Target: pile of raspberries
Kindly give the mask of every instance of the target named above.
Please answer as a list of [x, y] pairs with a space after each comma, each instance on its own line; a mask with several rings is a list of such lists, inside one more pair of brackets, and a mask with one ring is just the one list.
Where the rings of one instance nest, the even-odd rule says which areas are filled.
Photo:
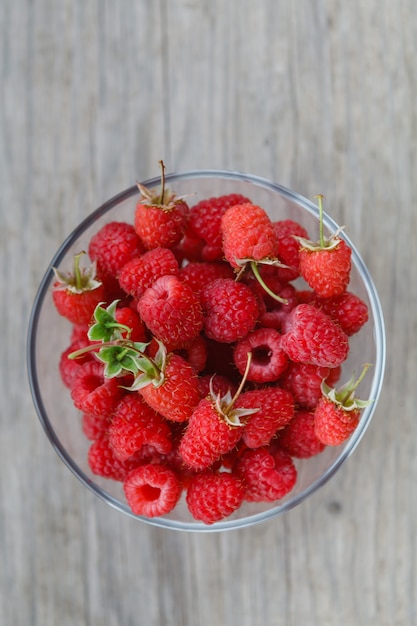
[[163, 177], [158, 191], [138, 185], [141, 194], [130, 223], [115, 220], [105, 224], [90, 240], [87, 253], [75, 254], [73, 268], [67, 273], [56, 270], [52, 295], [57, 311], [69, 320], [72, 330], [68, 346], [59, 359], [60, 374], [80, 415], [84, 435], [91, 441], [87, 460], [93, 474], [122, 482], [127, 503], [135, 515], [150, 517], [166, 515], [174, 509], [183, 493], [192, 518], [210, 525], [232, 514], [245, 502], [275, 502], [287, 496], [297, 481], [296, 459], [305, 459], [321, 453], [326, 446], [338, 446], [356, 429], [364, 403], [354, 396], [362, 376], [335, 389], [349, 351], [349, 339], [368, 321], [368, 306], [349, 290], [352, 250], [338, 234], [326, 239], [322, 233], [322, 210], [320, 202], [320, 241], [312, 242], [303, 226], [290, 219], [272, 221], [264, 209], [238, 193], [201, 200], [192, 206], [166, 189]]

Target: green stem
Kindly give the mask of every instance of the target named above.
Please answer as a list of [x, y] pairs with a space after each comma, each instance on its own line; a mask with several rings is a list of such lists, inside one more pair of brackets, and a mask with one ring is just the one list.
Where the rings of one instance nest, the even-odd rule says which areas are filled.
[[279, 302], [283, 304], [288, 304], [287, 300], [281, 297], [276, 294], [268, 287], [260, 274], [257, 263], [255, 261], [251, 261], [250, 264], [252, 270], [255, 277], [265, 291], [274, 299]]
[[74, 258], [74, 270], [75, 286], [77, 290], [82, 291], [84, 286], [83, 284], [82, 275], [80, 268], [80, 257], [86, 253], [83, 251], [73, 256], [75, 257]]
[[126, 350], [132, 350], [139, 356], [147, 359], [154, 365], [153, 360], [149, 356], [137, 349], [134, 345], [134, 343], [128, 340], [116, 340], [114, 341], [96, 343], [86, 346], [69, 354], [68, 358], [72, 360], [81, 357], [90, 352], [99, 352], [102, 348], [111, 347], [124, 346]]
[[347, 403], [347, 402], [353, 395], [360, 383], [363, 379], [367, 371], [371, 365], [367, 362], [363, 367], [363, 369], [360, 375], [352, 387], [349, 388], [347, 392], [341, 399], [341, 404], [343, 405]]
[[322, 201], [324, 196], [321, 194], [316, 195], [318, 196], [314, 196], [318, 199], [319, 217], [319, 235], [320, 247], [323, 248], [325, 247], [324, 229], [323, 226], [323, 206]]
[[250, 367], [252, 358], [252, 353], [248, 351], [247, 356], [247, 361], [244, 373], [241, 381], [238, 388], [231, 401], [228, 405], [224, 412], [226, 415], [230, 412], [234, 405], [234, 404], [240, 395], [244, 386], [246, 382]]

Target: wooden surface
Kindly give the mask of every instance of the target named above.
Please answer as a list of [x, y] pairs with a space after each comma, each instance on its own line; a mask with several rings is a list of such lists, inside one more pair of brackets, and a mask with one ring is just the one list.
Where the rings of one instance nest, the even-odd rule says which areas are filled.
[[[0, 308], [2, 321], [0, 479], [0, 616], [4, 626], [214, 626], [402, 626], [417, 624], [417, 415], [417, 321], [417, 14], [414, 0], [352, 2], [271, 0], [1, 0], [0, 5], [0, 68], [1, 76], [0, 133], [1, 243]], [[226, 534], [199, 535], [160, 530], [122, 516], [85, 490], [56, 456], [36, 417], [27, 383], [25, 359], [26, 326], [36, 288], [56, 248], [82, 217], [118, 191], [155, 174], [161, 157], [169, 170], [221, 168], [242, 170], [270, 178], [310, 198], [322, 191], [337, 222], [346, 223], [373, 276], [384, 308], [389, 352], [384, 389], [373, 421], [358, 449], [333, 480], [298, 508], [268, 523]]]

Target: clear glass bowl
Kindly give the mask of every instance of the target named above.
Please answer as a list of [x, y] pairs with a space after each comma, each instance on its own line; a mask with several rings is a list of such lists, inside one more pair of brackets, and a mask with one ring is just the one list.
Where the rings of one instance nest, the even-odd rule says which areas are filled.
[[[350, 438], [340, 447], [328, 447], [320, 454], [309, 459], [296, 462], [298, 473], [297, 483], [288, 496], [275, 503], [245, 503], [238, 511], [223, 521], [208, 525], [195, 521], [189, 513], [183, 499], [168, 516], [153, 518], [138, 517], [133, 514], [125, 501], [121, 483], [99, 478], [90, 471], [87, 461], [89, 442], [83, 433], [78, 413], [73, 406], [68, 389], [61, 382], [58, 366], [60, 355], [68, 346], [70, 329], [68, 322], [57, 314], [51, 296], [51, 289], [54, 279], [53, 266], [67, 271], [72, 265], [73, 255], [87, 248], [90, 237], [106, 223], [114, 220], [132, 222], [139, 191], [135, 185], [108, 201], [88, 216], [69, 236], [59, 248], [48, 267], [40, 285], [34, 302], [29, 325], [27, 351], [29, 381], [35, 407], [42, 425], [50, 442], [62, 460], [83, 484], [98, 496], [124, 514], [153, 525], [176, 530], [210, 532], [245, 527], [274, 517], [299, 504], [327, 482], [356, 448], [371, 420], [376, 408], [382, 385], [385, 362], [385, 336], [382, 310], [372, 278], [354, 245], [342, 231], [341, 235], [352, 249], [352, 273], [349, 288], [367, 303], [369, 310], [369, 320], [359, 332], [351, 338], [350, 354], [343, 366], [341, 383], [351, 377], [353, 371], [359, 373], [366, 362], [373, 365], [361, 385], [360, 398], [374, 400], [362, 412], [360, 423]], [[314, 204], [296, 193], [262, 178], [237, 172], [209, 170], [167, 174], [166, 185], [178, 195], [192, 194], [190, 205], [204, 198], [231, 193], [243, 194], [265, 209], [274, 220], [291, 218], [301, 223], [313, 239], [318, 236], [318, 209]], [[328, 235], [335, 232], [339, 226], [325, 213], [323, 222]], [[156, 178], [143, 182], [146, 187], [160, 187], [160, 178]]]

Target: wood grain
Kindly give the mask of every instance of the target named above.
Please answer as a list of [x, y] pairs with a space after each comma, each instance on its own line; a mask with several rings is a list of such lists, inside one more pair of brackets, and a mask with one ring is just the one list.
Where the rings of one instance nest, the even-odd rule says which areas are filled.
[[[204, 626], [209, 625], [270, 626], [405, 626], [417, 624], [416, 484], [417, 268], [417, 16], [414, 0], [353, 2], [260, 0], [167, 0], [136, 2], [129, 0], [3, 0], [0, 4], [0, 66], [2, 89], [0, 112], [1, 255], [0, 316], [2, 320], [0, 478], [0, 613], [4, 624], [16, 626], [134, 626]], [[387, 371], [381, 401], [363, 442], [335, 478], [305, 503], [276, 520], [244, 530], [202, 536], [161, 530], [126, 519], [86, 492], [55, 455], [37, 420], [26, 381], [25, 335], [31, 304], [39, 282], [55, 250], [80, 219], [105, 200], [138, 180], [156, 175], [160, 157], [171, 170], [218, 168], [243, 170], [271, 178], [311, 198], [321, 191], [335, 220], [345, 224], [375, 279], [384, 310], [388, 344]]]

